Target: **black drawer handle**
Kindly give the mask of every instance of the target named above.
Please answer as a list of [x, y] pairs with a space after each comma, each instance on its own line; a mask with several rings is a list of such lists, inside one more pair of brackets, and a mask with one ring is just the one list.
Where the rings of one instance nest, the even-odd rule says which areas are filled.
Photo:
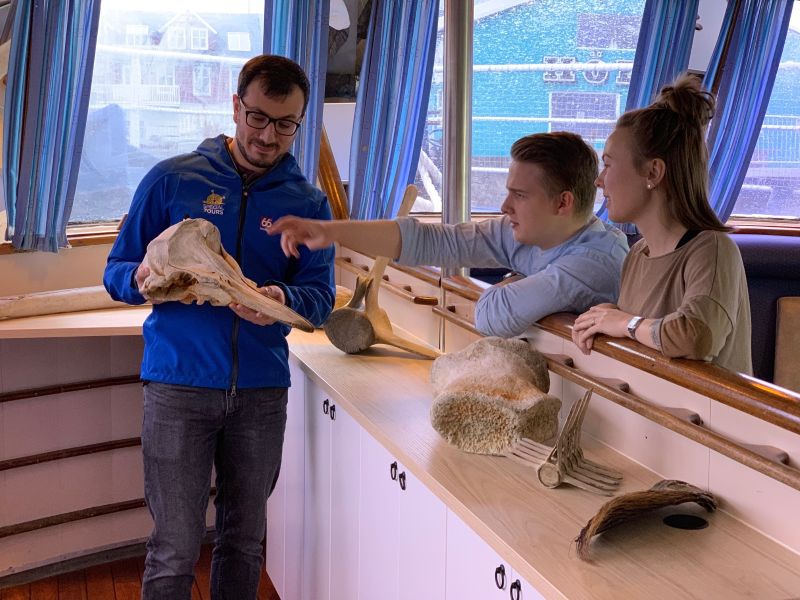
[[495, 583], [497, 588], [501, 590], [505, 588], [506, 584], [506, 578], [505, 567], [501, 564], [496, 568], [494, 578], [495, 576]]
[[325, 399], [322, 405], [324, 414], [329, 414], [329, 409], [330, 403], [329, 399]]
[[394, 482], [397, 478], [398, 463], [396, 461], [390, 464], [390, 477]]
[[335, 420], [336, 409], [336, 405], [332, 404], [330, 407], [329, 411], [329, 415], [331, 420]]
[[521, 584], [520, 580], [515, 580], [510, 587], [510, 596], [511, 600], [521, 600]]
[[405, 472], [401, 472], [398, 476], [398, 479], [400, 486], [402, 490], [406, 490], [406, 476]]

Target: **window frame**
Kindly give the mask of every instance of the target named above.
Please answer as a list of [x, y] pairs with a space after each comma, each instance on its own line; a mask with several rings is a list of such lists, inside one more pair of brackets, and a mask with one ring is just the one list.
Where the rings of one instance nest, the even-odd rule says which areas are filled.
[[132, 47], [147, 47], [150, 33], [148, 25], [139, 23], [129, 23], [125, 25], [125, 45]]
[[[192, 27], [190, 31], [190, 50], [208, 50], [209, 46], [208, 29], [200, 27]], [[202, 34], [199, 38], [195, 38], [197, 34]], [[200, 45], [196, 45], [196, 39], [198, 39]]]
[[[182, 26], [172, 26], [168, 29], [167, 36], [167, 47], [171, 50], [185, 50], [187, 46], [187, 41], [186, 28]], [[181, 36], [176, 35], [180, 32]], [[179, 39], [179, 43], [175, 41]]]
[[[236, 52], [247, 52], [251, 51], [252, 45], [250, 35], [250, 33], [245, 31], [228, 31], [227, 36], [228, 50]], [[238, 40], [235, 48], [232, 42], [233, 39]], [[240, 42], [246, 42], [243, 44]]]
[[[192, 66], [192, 92], [195, 97], [208, 97], [212, 95], [212, 66], [211, 64], [199, 62]], [[203, 70], [207, 75], [207, 91], [204, 90], [198, 91], [198, 73]]]

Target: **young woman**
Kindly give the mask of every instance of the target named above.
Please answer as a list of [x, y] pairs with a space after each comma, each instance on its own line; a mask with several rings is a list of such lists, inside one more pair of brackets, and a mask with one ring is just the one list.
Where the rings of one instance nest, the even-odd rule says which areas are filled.
[[708, 202], [708, 159], [704, 131], [714, 112], [714, 96], [702, 90], [696, 77], [684, 76], [663, 90], [651, 106], [622, 114], [602, 153], [604, 166], [596, 182], [606, 198], [610, 220], [634, 223], [644, 237], [632, 247], [623, 267], [621, 289], [617, 305], [599, 304], [577, 317], [571, 337], [582, 352], [590, 353], [595, 334], [632, 338], [669, 356], [710, 361], [733, 371], [751, 373], [751, 325], [748, 293], [741, 255]]

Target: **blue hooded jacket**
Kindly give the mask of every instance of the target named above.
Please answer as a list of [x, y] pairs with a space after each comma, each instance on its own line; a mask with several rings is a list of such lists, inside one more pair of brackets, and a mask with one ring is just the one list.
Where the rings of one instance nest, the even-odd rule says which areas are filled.
[[[224, 135], [205, 140], [195, 151], [160, 162], [143, 178], [135, 193], [128, 216], [109, 255], [103, 281], [112, 298], [134, 305], [145, 302], [134, 281], [135, 271], [145, 255], [148, 243], [170, 226], [186, 218], [205, 218], [219, 228], [224, 249], [237, 260], [245, 276], [261, 285], [281, 285], [288, 306], [319, 327], [331, 312], [335, 296], [332, 248], [313, 252], [301, 246], [299, 259], [285, 257], [280, 247], [280, 236], [269, 236], [266, 231], [270, 223], [287, 214], [308, 218], [331, 219], [327, 197], [304, 178], [293, 156], [287, 154], [271, 171], [245, 183], [236, 168]], [[263, 327], [238, 318], [228, 307], [168, 302], [155, 305], [144, 325], [145, 348], [141, 372], [142, 379], [180, 385], [224, 389], [290, 386], [286, 336], [291, 328], [279, 323]]]

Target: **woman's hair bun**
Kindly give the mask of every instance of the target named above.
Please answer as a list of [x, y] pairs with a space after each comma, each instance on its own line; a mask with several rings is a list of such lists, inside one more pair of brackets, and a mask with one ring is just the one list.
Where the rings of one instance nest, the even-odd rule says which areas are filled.
[[714, 95], [702, 88], [700, 79], [693, 75], [684, 74], [672, 83], [663, 87], [653, 105], [660, 106], [674, 111], [688, 121], [697, 123], [701, 128], [705, 127], [714, 115], [715, 103]]

